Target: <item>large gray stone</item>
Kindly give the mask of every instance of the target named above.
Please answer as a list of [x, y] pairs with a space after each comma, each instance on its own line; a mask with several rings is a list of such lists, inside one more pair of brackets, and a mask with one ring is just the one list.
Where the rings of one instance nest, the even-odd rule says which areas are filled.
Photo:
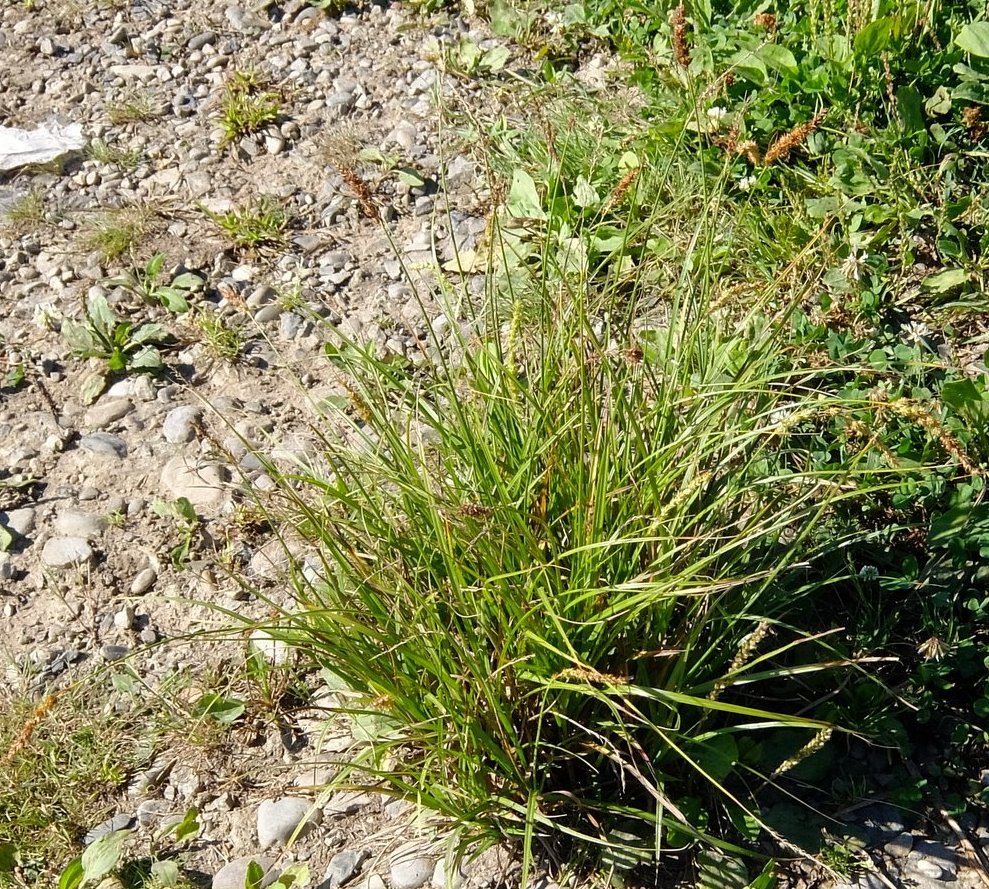
[[220, 464], [208, 462], [200, 465], [194, 460], [180, 455], [172, 458], [164, 466], [161, 473], [161, 485], [175, 498], [186, 497], [194, 506], [209, 509], [219, 508], [227, 496], [224, 470]]
[[41, 557], [42, 563], [48, 567], [60, 569], [76, 567], [90, 563], [94, 557], [94, 551], [85, 538], [71, 536], [69, 537], [53, 537], [47, 541], [42, 551]]
[[394, 889], [418, 889], [431, 879], [435, 866], [434, 858], [425, 853], [417, 843], [406, 843], [398, 848], [392, 855], [389, 870], [390, 886]]
[[257, 829], [260, 847], [265, 850], [279, 844], [285, 844], [294, 836], [304, 836], [321, 820], [321, 811], [313, 807], [308, 800], [291, 797], [285, 797], [280, 799], [262, 801], [257, 812]]
[[203, 412], [198, 406], [180, 406], [169, 411], [163, 423], [163, 434], [167, 442], [174, 444], [182, 444], [193, 440], [196, 436], [199, 420]]

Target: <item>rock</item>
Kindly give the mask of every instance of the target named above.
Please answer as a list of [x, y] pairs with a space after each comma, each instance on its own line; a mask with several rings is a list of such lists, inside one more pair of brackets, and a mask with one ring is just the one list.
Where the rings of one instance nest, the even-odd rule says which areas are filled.
[[418, 889], [426, 883], [432, 876], [435, 866], [433, 858], [423, 853], [419, 844], [414, 842], [403, 844], [393, 854], [390, 861], [389, 874], [391, 889]]
[[[15, 572], [14, 566], [9, 553], [0, 551], [0, 580], [4, 581], [8, 581], [13, 579]], [[17, 612], [14, 604], [9, 602], [4, 604], [4, 616], [10, 618]]]
[[116, 831], [129, 829], [134, 826], [136, 820], [134, 815], [121, 813], [114, 816], [94, 827], [85, 834], [83, 843], [88, 846], [100, 838]]
[[42, 550], [41, 559], [43, 564], [48, 567], [60, 569], [76, 567], [90, 563], [94, 559], [95, 553], [85, 538], [74, 536], [67, 537], [54, 537], [49, 539]]
[[356, 814], [371, 805], [372, 799], [369, 794], [346, 791], [338, 791], [332, 795], [324, 807], [322, 812], [327, 816], [346, 816]]
[[108, 400], [113, 399], [134, 399], [138, 401], [153, 401], [157, 398], [155, 388], [150, 378], [145, 373], [128, 377], [113, 384], [103, 397]]
[[4, 514], [0, 513], [1, 524], [21, 537], [28, 537], [34, 529], [36, 521], [36, 513], [34, 508], [27, 508], [13, 509]]
[[132, 581], [129, 592], [133, 595], [140, 595], [148, 591], [154, 584], [157, 578], [157, 573], [154, 568], [148, 567], [139, 572]]
[[80, 449], [96, 455], [117, 459], [121, 459], [127, 456], [128, 450], [126, 442], [119, 436], [104, 432], [96, 432], [81, 437], [78, 442]]
[[363, 862], [369, 854], [364, 850], [346, 849], [335, 854], [330, 861], [324, 876], [324, 881], [318, 889], [333, 889], [351, 880]]
[[163, 434], [167, 442], [174, 444], [187, 443], [195, 438], [202, 411], [198, 406], [180, 406], [169, 411], [163, 423]]
[[219, 507], [226, 498], [225, 474], [222, 465], [215, 463], [205, 463], [199, 466], [195, 460], [182, 456], [177, 456], [170, 459], [163, 468], [161, 474], [161, 485], [176, 499], [184, 496], [196, 507], [211, 509]]
[[95, 430], [101, 430], [124, 417], [134, 409], [134, 403], [129, 398], [110, 398], [101, 400], [86, 411], [83, 418], [84, 425]]
[[256, 629], [250, 635], [250, 645], [265, 657], [270, 663], [277, 666], [287, 663], [291, 655], [291, 647], [283, 640], [275, 638], [267, 631], [263, 629]]
[[58, 515], [54, 523], [54, 529], [59, 535], [67, 537], [77, 537], [87, 539], [99, 537], [106, 528], [107, 523], [104, 517], [78, 510], [66, 510]]
[[110, 662], [119, 660], [127, 656], [130, 652], [129, 646], [123, 645], [116, 645], [108, 644], [101, 647], [101, 653], [105, 661]]
[[454, 866], [452, 875], [449, 872], [449, 864], [445, 858], [440, 858], [436, 863], [432, 874], [431, 882], [432, 889], [460, 889], [463, 885], [465, 878], [463, 871], [459, 866]]
[[278, 800], [266, 800], [261, 803], [257, 812], [257, 829], [260, 847], [265, 850], [277, 844], [285, 844], [296, 835], [302, 837], [321, 821], [321, 812], [304, 799], [289, 797], [285, 797]]
[[115, 613], [113, 619], [114, 626], [118, 629], [123, 630], [129, 630], [133, 628], [136, 614], [135, 609], [133, 605], [126, 605]]
[[908, 832], [903, 832], [897, 836], [883, 847], [885, 853], [894, 858], [903, 858], [907, 856], [913, 847], [914, 839], [913, 835]]
[[260, 884], [260, 889], [270, 886], [278, 877], [280, 872], [275, 866], [275, 860], [264, 856], [245, 856], [229, 862], [214, 875], [211, 885], [213, 889], [245, 889], [248, 868], [251, 862], [256, 862], [262, 869], [264, 876]]

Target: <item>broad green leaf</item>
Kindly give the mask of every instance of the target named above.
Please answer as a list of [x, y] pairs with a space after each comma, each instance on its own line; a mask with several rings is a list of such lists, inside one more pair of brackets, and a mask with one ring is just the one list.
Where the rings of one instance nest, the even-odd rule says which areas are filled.
[[425, 184], [425, 179], [417, 173], [414, 169], [407, 167], [401, 167], [396, 170], [396, 177], [402, 182], [412, 188], [421, 187]]
[[13, 843], [5, 842], [0, 844], [0, 874], [8, 874], [13, 871], [17, 863], [17, 854], [16, 847]]
[[[143, 348], [139, 351], [131, 358], [129, 363], [131, 367], [136, 370], [160, 370], [163, 366], [163, 362], [159, 351], [153, 347], [148, 346]], [[110, 368], [117, 370], [123, 370], [124, 366], [115, 369], [111, 361]]]
[[695, 889], [745, 889], [749, 882], [748, 870], [745, 864], [740, 858], [728, 855], [716, 849], [703, 849], [697, 857], [698, 875]]
[[493, 73], [499, 71], [504, 68], [510, 58], [510, 52], [506, 46], [497, 46], [490, 49], [486, 52], [481, 60], [481, 66]]
[[153, 279], [157, 278], [160, 274], [164, 266], [165, 258], [164, 254], [159, 254], [154, 255], [148, 262], [146, 266], [145, 273], [148, 278]]
[[159, 302], [168, 310], [176, 314], [182, 314], [188, 311], [189, 307], [183, 290], [173, 287], [162, 287], [155, 291], [155, 295]]
[[273, 885], [273, 889], [277, 887], [281, 887], [281, 889], [300, 889], [310, 883], [310, 872], [308, 866], [302, 863], [297, 863], [288, 866], [279, 876]]
[[768, 43], [759, 49], [758, 56], [767, 67], [777, 71], [793, 73], [798, 70], [797, 60], [792, 52], [784, 46], [772, 43]]
[[60, 329], [63, 337], [72, 350], [78, 353], [86, 353], [94, 349], [96, 343], [90, 330], [84, 325], [70, 318], [65, 318], [61, 323]]
[[516, 169], [513, 174], [506, 207], [513, 216], [540, 219], [544, 219], [545, 215], [535, 182], [527, 172], [521, 169]]
[[83, 875], [82, 885], [89, 883], [95, 883], [112, 871], [121, 861], [124, 845], [132, 833], [132, 830], [119, 830], [107, 834], [94, 841], [83, 853], [81, 859], [81, 864]]
[[764, 867], [762, 872], [749, 884], [748, 889], [775, 889], [778, 883], [778, 879], [776, 875], [776, 861], [771, 859]]
[[878, 57], [889, 45], [894, 31], [894, 21], [891, 17], [886, 16], [869, 23], [859, 31], [854, 40], [854, 52], [861, 57], [868, 58]]
[[929, 292], [937, 294], [946, 294], [970, 282], [971, 276], [969, 272], [963, 269], [951, 269], [927, 276], [922, 283], [922, 287]]
[[955, 36], [954, 41], [959, 48], [975, 56], [983, 58], [989, 58], [989, 21], [977, 21], [967, 25]]
[[763, 86], [768, 78], [768, 71], [765, 63], [756, 53], [749, 51], [739, 52], [729, 60], [730, 67], [736, 75], [743, 77], [758, 86]]
[[902, 127], [905, 133], [910, 134], [923, 131], [925, 127], [922, 99], [918, 90], [912, 86], [904, 86], [896, 91], [896, 109]]
[[60, 875], [57, 889], [76, 889], [82, 885], [84, 877], [82, 862], [81, 858], [75, 858], [65, 867]]
[[586, 208], [595, 206], [601, 201], [598, 193], [589, 180], [584, 175], [578, 175], [573, 191], [573, 200], [577, 207]]
[[14, 542], [14, 535], [7, 527], [0, 523], [0, 552], [6, 552]]
[[931, 523], [928, 538], [929, 546], [945, 549], [954, 540], [960, 537], [971, 537], [989, 534], [989, 505], [979, 505], [952, 509], [934, 519]]
[[205, 284], [204, 279], [198, 275], [190, 272], [181, 274], [171, 281], [171, 287], [190, 291], [199, 289]]
[[193, 709], [193, 716], [197, 718], [208, 717], [223, 725], [230, 725], [237, 721], [246, 711], [246, 706], [243, 701], [235, 698], [227, 698], [214, 693], [208, 693], [200, 697]]
[[155, 886], [165, 888], [179, 886], [180, 873], [178, 865], [175, 861], [164, 859], [153, 861], [150, 871]]
[[186, 812], [183, 818], [180, 822], [174, 824], [168, 825], [162, 833], [162, 838], [170, 834], [174, 837], [175, 842], [179, 843], [198, 834], [200, 827], [198, 820], [198, 809], [194, 807], [190, 807]]
[[951, 92], [951, 97], [954, 102], [962, 102], [989, 105], [989, 84], [978, 81], [965, 81], [954, 88]]
[[245, 889], [261, 889], [264, 881], [265, 873], [263, 869], [259, 863], [252, 860], [247, 865], [244, 885]]
[[118, 318], [110, 307], [105, 296], [99, 292], [90, 296], [87, 303], [87, 308], [89, 317], [94, 326], [108, 332], [114, 329], [118, 322]]
[[131, 343], [135, 345], [142, 345], [146, 343], [165, 341], [169, 335], [168, 331], [163, 325], [156, 323], [147, 323], [142, 325], [135, 331], [130, 339]]
[[90, 374], [85, 377], [80, 387], [80, 399], [84, 405], [89, 405], [95, 402], [103, 392], [106, 387], [106, 378], [104, 374], [98, 371]]

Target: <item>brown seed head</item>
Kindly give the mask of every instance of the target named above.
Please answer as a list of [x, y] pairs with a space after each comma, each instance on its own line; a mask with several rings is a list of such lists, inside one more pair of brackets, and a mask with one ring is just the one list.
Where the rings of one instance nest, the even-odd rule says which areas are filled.
[[812, 119], [792, 129], [787, 133], [775, 139], [767, 150], [763, 160], [764, 164], [768, 166], [779, 160], [785, 160], [794, 149], [805, 143], [810, 134], [816, 130], [826, 115], [827, 111], [823, 110], [815, 114]]
[[689, 65], [691, 60], [687, 38], [689, 27], [686, 21], [684, 2], [680, 0], [671, 17], [672, 45], [676, 64], [685, 70]]

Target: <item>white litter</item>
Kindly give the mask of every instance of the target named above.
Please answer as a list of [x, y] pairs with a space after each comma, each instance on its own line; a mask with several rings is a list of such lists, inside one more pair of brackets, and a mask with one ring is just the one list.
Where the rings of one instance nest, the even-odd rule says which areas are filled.
[[63, 125], [54, 120], [49, 120], [32, 130], [0, 126], [0, 172], [8, 171], [30, 164], [44, 164], [55, 160], [71, 152], [82, 149], [86, 143], [80, 124]]

